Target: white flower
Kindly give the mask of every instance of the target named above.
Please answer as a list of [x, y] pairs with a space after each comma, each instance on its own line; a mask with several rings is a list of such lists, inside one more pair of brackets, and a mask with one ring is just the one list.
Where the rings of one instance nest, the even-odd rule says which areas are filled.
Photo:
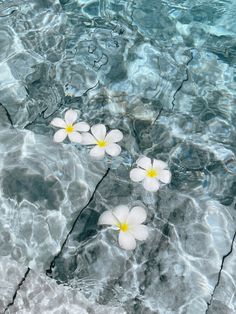
[[91, 149], [90, 154], [93, 158], [100, 159], [102, 159], [105, 155], [106, 152], [109, 155], [114, 157], [119, 155], [121, 151], [121, 147], [117, 144], [116, 143], [122, 140], [123, 136], [122, 132], [120, 130], [116, 129], [112, 130], [106, 134], [106, 129], [105, 125], [101, 124], [98, 124], [91, 127], [91, 133], [84, 133], [82, 137], [82, 144], [87, 145], [97, 145]]
[[145, 189], [152, 192], [156, 192], [159, 188], [160, 187], [160, 183], [166, 184], [170, 183], [171, 179], [171, 172], [167, 169], [168, 165], [164, 162], [160, 160], [153, 159], [153, 162], [150, 158], [146, 157], [141, 157], [136, 161], [138, 168], [135, 168], [130, 171], [130, 177], [132, 181], [137, 182], [143, 181], [143, 185]]
[[148, 236], [148, 227], [142, 224], [146, 219], [147, 215], [145, 209], [139, 206], [134, 207], [129, 211], [129, 207], [122, 205], [116, 207], [113, 211], [106, 211], [102, 213], [98, 221], [98, 225], [110, 225], [114, 226], [118, 230], [120, 230], [118, 238], [119, 245], [126, 250], [134, 250], [136, 247], [136, 240], [134, 239], [141, 240], [146, 240]]
[[68, 136], [71, 142], [75, 142], [79, 143], [82, 141], [82, 137], [80, 133], [78, 132], [85, 132], [89, 131], [90, 128], [88, 124], [84, 122], [80, 122], [76, 123], [75, 122], [77, 119], [77, 112], [71, 109], [65, 112], [65, 122], [63, 119], [59, 118], [55, 118], [51, 121], [51, 125], [61, 128], [61, 129], [57, 131], [54, 135], [54, 141], [57, 142], [61, 142]]

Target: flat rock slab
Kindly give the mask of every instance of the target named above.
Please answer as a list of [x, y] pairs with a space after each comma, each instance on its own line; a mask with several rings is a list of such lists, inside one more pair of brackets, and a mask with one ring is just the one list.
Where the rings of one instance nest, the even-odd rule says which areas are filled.
[[106, 171], [105, 166], [98, 162], [90, 161], [87, 154], [80, 152], [76, 147], [69, 144], [59, 144], [53, 143], [52, 139], [39, 135], [35, 135], [29, 131], [19, 131], [8, 129], [0, 132], [0, 142], [1, 149], [0, 153], [1, 173], [0, 187], [1, 191], [0, 204], [0, 226], [1, 231], [0, 240], [0, 256], [8, 256], [26, 266], [42, 272], [48, 268], [52, 259], [60, 250], [61, 246], [81, 209], [87, 204], [93, 193], [97, 184]]

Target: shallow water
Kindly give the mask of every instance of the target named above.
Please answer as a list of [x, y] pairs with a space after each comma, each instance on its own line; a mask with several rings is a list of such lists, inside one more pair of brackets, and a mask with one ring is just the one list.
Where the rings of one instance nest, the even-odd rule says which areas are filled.
[[[0, 170], [0, 313], [74, 313], [203, 314], [236, 314], [236, 251], [234, 238], [236, 229], [235, 199], [236, 193], [236, 75], [235, 71], [236, 51], [236, 2], [232, 0], [154, 0], [80, 0], [59, 0], [0, 1]], [[94, 162], [88, 156], [88, 147], [68, 143], [58, 144], [53, 142], [54, 129], [49, 124], [54, 117], [63, 117], [68, 107], [80, 111], [80, 118], [90, 124], [105, 123], [110, 129], [119, 128], [124, 134], [121, 156]], [[120, 204], [145, 205], [148, 212], [147, 225], [151, 228], [148, 241], [138, 243], [137, 249], [133, 252], [124, 251], [117, 245], [117, 234], [112, 230], [97, 227], [98, 216], [104, 211]], [[129, 171], [140, 154], [168, 162], [173, 180], [156, 193], [145, 192], [141, 184], [135, 184], [129, 180]]]

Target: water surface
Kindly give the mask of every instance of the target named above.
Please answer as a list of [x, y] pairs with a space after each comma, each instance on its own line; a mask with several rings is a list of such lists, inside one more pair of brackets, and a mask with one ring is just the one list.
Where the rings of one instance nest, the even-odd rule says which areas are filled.
[[[236, 2], [232, 0], [148, 0], [56, 0], [0, 1], [0, 191], [0, 313], [105, 313], [170, 314], [236, 314], [235, 284], [236, 255], [234, 239], [236, 227], [235, 201], [236, 191], [236, 100], [235, 66], [236, 54]], [[124, 134], [121, 156], [96, 163], [89, 158], [87, 148], [68, 143], [57, 144], [52, 141], [54, 130], [49, 124], [54, 117], [62, 117], [68, 108], [79, 110], [81, 119], [91, 124], [104, 123], [110, 128], [119, 128]], [[98, 216], [104, 211], [120, 204], [143, 204], [148, 209], [149, 240], [139, 244], [134, 252], [126, 252], [118, 246], [115, 232], [97, 227]], [[130, 182], [129, 171], [140, 154], [168, 162], [172, 175], [172, 182], [153, 194]], [[85, 207], [83, 213], [76, 222], [79, 213]]]

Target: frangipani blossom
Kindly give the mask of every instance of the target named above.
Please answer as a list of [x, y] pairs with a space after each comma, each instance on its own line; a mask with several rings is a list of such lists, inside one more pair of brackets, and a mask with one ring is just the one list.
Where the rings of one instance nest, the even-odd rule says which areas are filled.
[[138, 168], [135, 168], [130, 171], [130, 176], [131, 180], [135, 182], [139, 182], [142, 181], [145, 189], [152, 192], [156, 192], [160, 187], [160, 184], [166, 184], [170, 183], [171, 179], [171, 172], [167, 169], [168, 165], [164, 162], [160, 160], [153, 159], [153, 161], [149, 158], [144, 156], [139, 158], [136, 163], [137, 163]]
[[116, 143], [122, 140], [123, 136], [122, 132], [121, 131], [117, 129], [111, 130], [111, 131], [107, 133], [106, 126], [102, 124], [98, 124], [91, 127], [91, 133], [84, 133], [82, 137], [82, 144], [87, 145], [94, 145], [96, 146], [91, 149], [90, 154], [93, 158], [100, 159], [104, 158], [106, 152], [109, 155], [114, 157], [119, 155], [121, 151], [121, 147], [117, 144]]
[[136, 239], [141, 241], [147, 239], [148, 235], [148, 227], [142, 224], [146, 220], [147, 216], [146, 212], [143, 207], [137, 206], [133, 207], [129, 212], [129, 207], [122, 205], [116, 207], [113, 211], [106, 211], [102, 213], [98, 221], [98, 225], [110, 225], [115, 227], [119, 232], [118, 240], [119, 244], [123, 249], [128, 250], [134, 250], [136, 247]]
[[79, 143], [82, 141], [82, 137], [80, 133], [81, 132], [85, 132], [89, 131], [90, 127], [86, 122], [82, 122], [74, 123], [77, 119], [77, 112], [71, 109], [67, 111], [66, 110], [65, 116], [65, 120], [64, 120], [60, 118], [55, 118], [51, 121], [51, 125], [61, 128], [61, 129], [57, 131], [54, 135], [54, 141], [57, 142], [62, 142], [68, 136], [71, 142], [74, 142]]

